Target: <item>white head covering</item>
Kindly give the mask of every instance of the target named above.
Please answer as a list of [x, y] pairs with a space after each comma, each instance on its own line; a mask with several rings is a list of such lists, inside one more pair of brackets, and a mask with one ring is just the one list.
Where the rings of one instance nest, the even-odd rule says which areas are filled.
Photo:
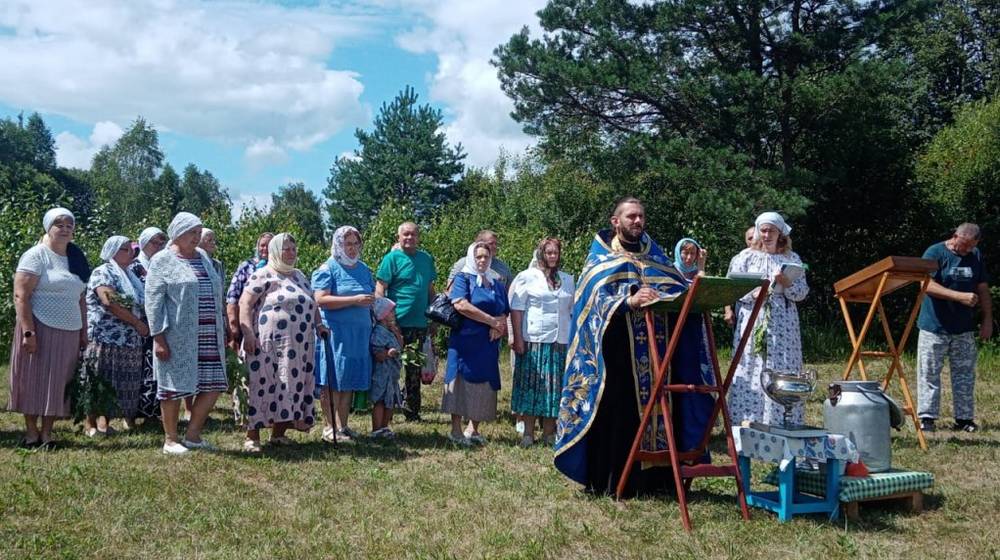
[[172, 242], [185, 233], [196, 227], [203, 226], [202, 221], [196, 215], [186, 212], [180, 212], [173, 218], [168, 227], [167, 234]]
[[[346, 225], [340, 227], [334, 232], [331, 247], [331, 254], [335, 260], [344, 265], [349, 266], [353, 266], [359, 261], [359, 257], [354, 258], [349, 257], [346, 253], [344, 246], [345, 239], [347, 235], [353, 233], [361, 240], [360, 232], [353, 226]], [[359, 255], [360, 257], [360, 246], [359, 248]]]
[[287, 275], [296, 269], [293, 264], [282, 261], [282, 249], [286, 240], [294, 242], [294, 238], [289, 233], [280, 233], [272, 238], [268, 245], [268, 255], [267, 266], [273, 269], [278, 273]]
[[129, 238], [121, 235], [115, 235], [108, 238], [104, 244], [101, 251], [100, 256], [101, 260], [106, 262], [111, 261], [114, 256], [123, 245], [130, 242]]
[[778, 228], [783, 235], [788, 236], [792, 229], [785, 221], [779, 213], [771, 211], [760, 214], [755, 221], [755, 237], [759, 237], [761, 225], [770, 224]]
[[211, 229], [203, 226], [201, 238], [203, 239], [209, 234], [215, 235], [213, 234], [215, 234], [214, 230]]
[[60, 207], [55, 207], [46, 212], [43, 217], [43, 227], [45, 232], [49, 232], [48, 231], [56, 220], [62, 217], [69, 217], [75, 222], [75, 217], [70, 210]]
[[130, 270], [123, 269], [113, 258], [123, 244], [131, 243], [128, 237], [118, 235], [114, 235], [107, 239], [102, 248], [100, 256], [102, 260], [106, 262], [106, 266], [111, 273], [119, 279], [123, 290], [123, 294], [133, 299], [138, 307], [144, 304], [144, 287], [140, 279]]
[[142, 231], [138, 237], [138, 243], [141, 252], [147, 244], [155, 237], [165, 233], [157, 227], [147, 227]]
[[373, 307], [374, 314], [377, 320], [381, 320], [389, 313], [391, 313], [396, 306], [395, 302], [385, 297], [379, 297], [375, 299]]
[[[476, 277], [477, 285], [482, 286], [488, 286], [492, 283], [489, 274], [492, 261], [492, 256], [487, 245], [484, 242], [478, 241], [473, 243], [468, 247], [465, 261], [462, 270], [463, 273], [471, 274]], [[478, 272], [476, 268], [475, 252], [478, 247], [485, 248], [488, 254], [488, 262], [484, 273]]]

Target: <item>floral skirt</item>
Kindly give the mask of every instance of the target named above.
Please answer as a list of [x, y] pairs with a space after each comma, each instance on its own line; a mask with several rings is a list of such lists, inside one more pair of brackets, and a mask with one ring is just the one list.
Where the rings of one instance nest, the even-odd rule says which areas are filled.
[[118, 407], [117, 414], [125, 418], [135, 418], [140, 415], [140, 408], [143, 385], [143, 347], [118, 346], [107, 344], [102, 344], [92, 341], [84, 354], [96, 360], [96, 367], [98, 374], [108, 380], [115, 389]]
[[551, 343], [537, 343], [527, 342], [525, 354], [515, 357], [511, 408], [514, 413], [549, 418], [554, 418], [558, 416], [567, 348], [565, 344]]

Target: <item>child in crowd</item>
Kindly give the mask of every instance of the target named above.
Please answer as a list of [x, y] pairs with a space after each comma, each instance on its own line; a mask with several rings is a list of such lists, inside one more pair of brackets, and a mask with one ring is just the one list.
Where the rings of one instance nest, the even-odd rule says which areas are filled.
[[376, 320], [370, 342], [374, 363], [369, 399], [372, 404], [372, 427], [371, 438], [394, 438], [395, 434], [389, 426], [393, 416], [394, 409], [402, 406], [403, 399], [399, 386], [400, 373], [402, 365], [402, 340], [394, 323], [394, 302], [386, 298], [377, 298], [373, 307]]

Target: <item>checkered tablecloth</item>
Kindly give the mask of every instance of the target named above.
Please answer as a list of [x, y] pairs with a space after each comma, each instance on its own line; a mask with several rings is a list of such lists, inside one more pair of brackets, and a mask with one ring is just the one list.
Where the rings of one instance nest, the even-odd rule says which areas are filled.
[[[842, 477], [840, 481], [838, 500], [842, 502], [850, 502], [893, 495], [899, 493], [921, 491], [934, 485], [934, 474], [927, 472], [907, 471], [894, 469], [883, 473], [873, 473], [867, 477]], [[798, 470], [795, 477], [796, 491], [825, 497], [825, 475], [819, 472]], [[773, 471], [763, 481], [776, 486], [778, 481], [777, 471]]]
[[738, 454], [753, 459], [777, 463], [782, 470], [795, 458], [805, 458], [824, 463], [829, 459], [835, 459], [845, 462], [857, 462], [860, 456], [856, 446], [848, 437], [836, 434], [830, 434], [824, 437], [799, 438], [773, 434], [742, 426], [736, 426], [732, 429], [736, 448]]

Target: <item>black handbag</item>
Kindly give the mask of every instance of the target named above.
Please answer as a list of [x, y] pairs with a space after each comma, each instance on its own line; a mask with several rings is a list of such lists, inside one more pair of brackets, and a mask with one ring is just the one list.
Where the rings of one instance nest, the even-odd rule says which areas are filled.
[[426, 310], [424, 315], [429, 319], [443, 325], [453, 328], [458, 328], [462, 321], [462, 316], [455, 308], [448, 294], [442, 292], [437, 294]]

